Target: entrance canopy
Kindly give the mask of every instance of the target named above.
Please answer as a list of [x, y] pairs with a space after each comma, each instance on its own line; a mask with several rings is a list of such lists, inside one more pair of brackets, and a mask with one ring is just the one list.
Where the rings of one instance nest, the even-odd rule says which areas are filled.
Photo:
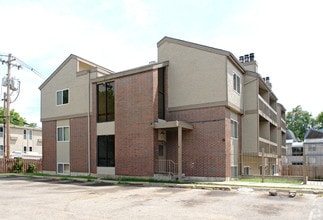
[[164, 129], [177, 128], [181, 127], [180, 128], [191, 130], [193, 129], [193, 125], [190, 124], [186, 122], [182, 121], [163, 121], [161, 122], [155, 122], [153, 123], [153, 127], [156, 129]]
[[177, 129], [178, 137], [178, 178], [180, 182], [182, 179], [183, 174], [182, 173], [182, 141], [182, 130], [187, 129], [187, 130], [191, 130], [193, 129], [193, 125], [183, 121], [163, 121], [159, 122], [155, 122], [151, 125], [155, 128], [153, 129]]

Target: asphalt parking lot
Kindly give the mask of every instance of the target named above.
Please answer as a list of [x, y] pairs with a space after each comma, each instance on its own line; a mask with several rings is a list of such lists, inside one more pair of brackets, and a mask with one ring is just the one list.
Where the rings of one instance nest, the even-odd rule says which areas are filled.
[[268, 191], [254, 190], [246, 188], [241, 188], [228, 191], [200, 189], [193, 189], [162, 187], [144, 187], [124, 185], [110, 185], [106, 183], [82, 182], [73, 182], [64, 180], [32, 179], [21, 177], [0, 177], [0, 219], [222, 219], [226, 220], [239, 219], [307, 219], [311, 220], [323, 218], [323, 196], [315, 194], [297, 194], [295, 198], [290, 198], [286, 192], [278, 192], [278, 196], [269, 196]]

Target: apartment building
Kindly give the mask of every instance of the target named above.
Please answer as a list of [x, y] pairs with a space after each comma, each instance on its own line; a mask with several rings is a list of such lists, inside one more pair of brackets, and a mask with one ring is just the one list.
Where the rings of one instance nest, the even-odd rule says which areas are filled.
[[306, 155], [306, 163], [309, 165], [314, 166], [318, 166], [320, 169], [320, 176], [322, 176], [323, 175], [323, 171], [322, 167], [323, 163], [323, 129], [317, 130], [319, 129], [309, 129], [305, 135], [304, 140], [304, 152]]
[[[28, 159], [41, 159], [42, 153], [42, 132], [41, 128], [10, 125], [10, 157], [22, 157]], [[4, 153], [4, 127], [2, 123], [0, 126], [0, 157], [3, 157]]]
[[[279, 104], [267, 81], [256, 72], [257, 63], [252, 56], [239, 61], [231, 52], [173, 38], [165, 37], [157, 43], [158, 51], [158, 61], [147, 65], [120, 72], [114, 72], [89, 61], [74, 55], [69, 56], [40, 87], [41, 93], [41, 118], [43, 126], [43, 172], [71, 175], [86, 174], [108, 176], [134, 176], [159, 178], [165, 175], [180, 179], [221, 180], [242, 175], [242, 166], [249, 166], [241, 161], [241, 153], [255, 152], [260, 159], [262, 153], [278, 165], [285, 148], [285, 136], [284, 107]], [[250, 166], [249, 172], [259, 173], [259, 169]]]

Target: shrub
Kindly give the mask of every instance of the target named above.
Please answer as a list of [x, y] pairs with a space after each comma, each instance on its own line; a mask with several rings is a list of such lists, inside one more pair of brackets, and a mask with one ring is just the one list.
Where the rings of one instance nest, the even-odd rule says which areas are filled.
[[30, 173], [34, 173], [36, 169], [36, 164], [32, 163], [31, 162], [28, 166], [28, 168], [27, 172]]
[[24, 160], [23, 162], [22, 158], [18, 158], [20, 157], [16, 158], [15, 157], [15, 161], [13, 167], [13, 172], [16, 173], [21, 173], [23, 172]]

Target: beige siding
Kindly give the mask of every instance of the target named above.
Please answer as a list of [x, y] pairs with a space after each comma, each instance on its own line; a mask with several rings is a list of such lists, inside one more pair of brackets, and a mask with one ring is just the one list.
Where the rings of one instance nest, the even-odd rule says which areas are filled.
[[[42, 153], [42, 130], [39, 128], [25, 127], [21, 127], [13, 125], [11, 125], [10, 128], [10, 153], [14, 152], [12, 151], [24, 152], [24, 146], [26, 146], [26, 151], [28, 152], [30, 151], [30, 147], [32, 147], [32, 152], [37, 153], [41, 155]], [[3, 133], [1, 133], [0, 138], [0, 145], [3, 145]], [[32, 135], [31, 140], [29, 135], [29, 131], [32, 131]], [[26, 140], [24, 137], [24, 130], [26, 130]]]
[[159, 62], [166, 61], [170, 62], [168, 78], [168, 87], [169, 91], [168, 104], [169, 108], [178, 108], [188, 106], [211, 104], [218, 102], [226, 102], [227, 92], [226, 83], [226, 56], [217, 54], [194, 48], [168, 42], [166, 42], [158, 47], [158, 58]]
[[[69, 163], [70, 161], [70, 143], [69, 141], [67, 142], [56, 142], [57, 144], [57, 163]], [[57, 127], [65, 127], [63, 126], [69, 127], [69, 120], [60, 120], [62, 121], [57, 121]]]
[[[228, 61], [227, 64], [227, 83], [228, 99], [229, 105], [235, 109], [241, 111], [242, 111], [243, 107], [243, 89], [244, 77], [243, 73], [239, 71], [231, 61]], [[234, 90], [234, 84], [233, 77], [234, 73], [238, 75], [240, 78], [240, 93]]]
[[244, 88], [244, 104], [245, 111], [249, 111], [258, 110], [258, 102], [259, 86], [258, 79], [254, 77], [247, 75], [245, 75]]
[[[46, 86], [42, 88], [41, 95], [41, 119], [44, 120], [52, 118], [58, 118], [66, 116], [77, 115], [83, 115], [87, 113], [89, 109], [89, 74], [76, 74], [78, 64], [76, 59], [71, 59], [58, 73], [48, 82]], [[59, 90], [63, 90], [65, 89], [69, 89], [69, 103], [67, 104], [56, 106], [56, 92]]]
[[114, 135], [115, 133], [115, 122], [106, 122], [102, 123], [97, 123], [97, 135]]
[[247, 114], [249, 115], [244, 115], [242, 118], [242, 131], [243, 129], [242, 136], [242, 140], [243, 152], [257, 152], [258, 150], [258, 128], [257, 124], [258, 120], [258, 114]]

